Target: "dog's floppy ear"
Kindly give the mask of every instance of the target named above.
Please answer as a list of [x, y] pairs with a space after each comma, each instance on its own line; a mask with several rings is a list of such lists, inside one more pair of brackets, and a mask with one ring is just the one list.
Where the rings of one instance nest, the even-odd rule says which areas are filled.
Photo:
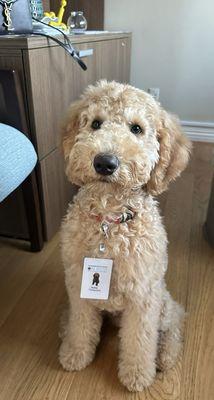
[[147, 184], [147, 191], [153, 195], [157, 195], [161, 193], [167, 189], [169, 182], [177, 178], [187, 165], [191, 149], [191, 142], [187, 138], [182, 132], [178, 121], [175, 116], [170, 115], [165, 111], [161, 109], [161, 117], [158, 130], [158, 138], [160, 146], [159, 151], [159, 160], [153, 170], [151, 174], [151, 178]]
[[75, 137], [78, 133], [81, 122], [83, 123], [83, 121], [81, 121], [80, 115], [84, 108], [84, 101], [82, 100], [77, 100], [71, 104], [69, 108], [61, 129], [62, 133], [62, 143], [64, 154], [65, 159], [67, 159], [72, 148], [75, 142]]

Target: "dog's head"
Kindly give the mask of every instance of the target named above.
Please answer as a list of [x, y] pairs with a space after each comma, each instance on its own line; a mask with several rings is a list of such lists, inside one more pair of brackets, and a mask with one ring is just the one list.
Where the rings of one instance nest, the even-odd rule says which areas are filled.
[[86, 90], [81, 99], [71, 105], [66, 122], [63, 129], [63, 145], [66, 162], [66, 173], [70, 181], [80, 186], [95, 181], [104, 181], [126, 187], [134, 188], [142, 186], [151, 194], [159, 194], [167, 188], [169, 182], [177, 177], [185, 167], [188, 161], [191, 145], [189, 141], [182, 133], [177, 120], [162, 109], [158, 103], [148, 93], [130, 86], [113, 82], [100, 81], [96, 86], [89, 86]]

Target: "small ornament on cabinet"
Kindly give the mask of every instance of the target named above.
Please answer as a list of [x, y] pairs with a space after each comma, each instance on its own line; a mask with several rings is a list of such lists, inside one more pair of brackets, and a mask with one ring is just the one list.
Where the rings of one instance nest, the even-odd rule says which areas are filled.
[[72, 11], [68, 19], [67, 24], [69, 31], [69, 33], [79, 34], [84, 33], [85, 30], [87, 30], [87, 21], [83, 14], [83, 11]]
[[42, 21], [51, 26], [53, 26], [63, 30], [67, 31], [67, 26], [66, 24], [62, 22], [64, 13], [65, 12], [65, 8], [67, 4], [67, 1], [65, 0], [61, 0], [60, 5], [60, 7], [57, 15], [53, 12], [52, 11], [44, 13], [44, 17]]

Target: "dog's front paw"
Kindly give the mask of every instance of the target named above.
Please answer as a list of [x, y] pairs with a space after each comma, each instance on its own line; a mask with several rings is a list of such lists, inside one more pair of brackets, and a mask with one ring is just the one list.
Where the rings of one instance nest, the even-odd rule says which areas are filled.
[[93, 361], [94, 353], [89, 349], [83, 348], [85, 347], [77, 348], [71, 346], [65, 339], [61, 345], [59, 352], [59, 360], [63, 368], [68, 371], [76, 371], [80, 370], [84, 368], [91, 363], [92, 359]]
[[134, 392], [140, 392], [144, 390], [144, 389], [152, 384], [155, 377], [155, 371], [153, 370], [150, 374], [145, 372], [141, 367], [136, 366], [128, 367], [120, 369], [119, 368], [119, 372], [118, 376], [121, 382], [129, 391]]

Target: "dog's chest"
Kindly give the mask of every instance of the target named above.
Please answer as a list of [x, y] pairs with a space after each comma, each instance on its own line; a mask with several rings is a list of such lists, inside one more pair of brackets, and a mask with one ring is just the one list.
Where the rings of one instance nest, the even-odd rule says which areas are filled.
[[[96, 192], [90, 193], [86, 191], [81, 191], [76, 198], [74, 204], [69, 208], [67, 216], [62, 226], [62, 254], [67, 277], [67, 282], [75, 289], [75, 293], [80, 293], [80, 289], [82, 280], [84, 258], [105, 258], [113, 260], [113, 264], [109, 295], [108, 301], [89, 300], [94, 301], [98, 304], [109, 311], [123, 309], [127, 298], [132, 299], [142, 298], [143, 294], [147, 296], [149, 288], [154, 280], [159, 281], [163, 277], [166, 264], [166, 236], [156, 204], [151, 197], [144, 197], [140, 196], [133, 198], [124, 197], [120, 194], [108, 194], [98, 197]], [[135, 214], [134, 218], [124, 223], [110, 223], [107, 235], [104, 235], [100, 221], [92, 217], [92, 214], [105, 216], [114, 213], [123, 212], [128, 208], [132, 209]]]
[[[109, 298], [108, 304], [114, 303], [114, 310], [117, 302], [117, 309], [124, 306], [124, 297], [130, 296], [139, 289], [139, 285], [146, 288], [150, 279], [150, 274], [154, 276], [154, 266], [158, 265], [163, 253], [163, 248], [159, 245], [164, 242], [161, 236], [165, 233], [159, 229], [159, 237], [156, 233], [160, 223], [158, 218], [148, 219], [147, 215], [141, 216], [137, 215], [133, 220], [123, 224], [110, 224], [107, 236], [103, 233], [100, 222], [86, 216], [82, 217], [80, 214], [76, 213], [66, 224], [64, 228], [64, 236], [66, 236], [64, 243], [65, 253], [69, 253], [68, 260], [69, 265], [73, 264], [75, 266], [73, 270], [73, 280], [77, 281], [78, 287], [81, 282], [81, 274], [84, 257], [95, 258], [105, 258], [113, 260], [113, 264]], [[102, 245], [105, 251], [100, 251]]]

